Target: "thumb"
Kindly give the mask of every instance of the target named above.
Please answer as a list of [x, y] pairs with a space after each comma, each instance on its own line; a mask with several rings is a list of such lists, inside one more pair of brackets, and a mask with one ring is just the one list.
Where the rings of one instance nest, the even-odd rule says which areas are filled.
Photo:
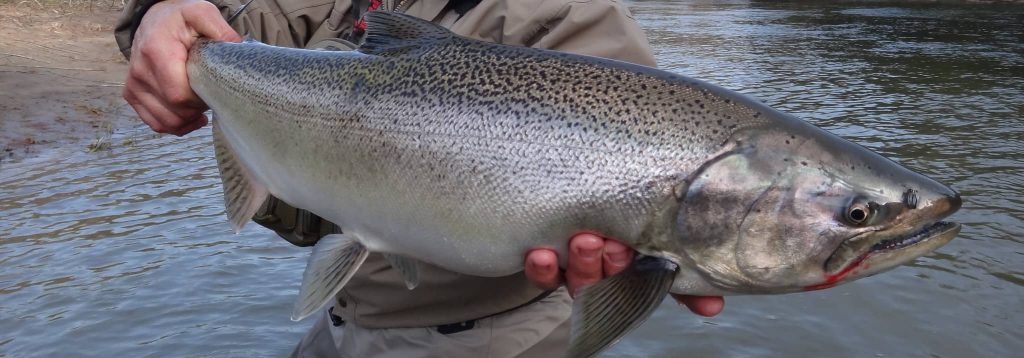
[[237, 42], [241, 41], [241, 37], [224, 19], [216, 6], [208, 2], [202, 2], [196, 6], [192, 6], [186, 9], [183, 14], [186, 24], [201, 36], [214, 40], [220, 41]]

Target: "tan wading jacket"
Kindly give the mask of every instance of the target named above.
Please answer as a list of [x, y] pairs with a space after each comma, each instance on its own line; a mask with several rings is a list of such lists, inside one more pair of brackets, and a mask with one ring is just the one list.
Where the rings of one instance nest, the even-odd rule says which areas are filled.
[[[398, 10], [442, 25], [463, 36], [492, 42], [549, 49], [621, 60], [655, 67], [653, 55], [645, 36], [624, 4], [613, 0], [413, 0], [395, 1], [383, 0], [380, 10]], [[420, 284], [415, 290], [408, 290], [399, 276], [380, 255], [372, 254], [340, 294], [333, 312], [347, 321], [369, 328], [424, 327], [464, 322], [500, 313], [524, 305], [545, 294], [529, 282], [522, 273], [500, 278], [487, 278], [464, 275], [424, 264], [420, 265]], [[273, 45], [302, 48], [343, 47], [344, 42], [359, 43], [363, 37], [353, 34], [353, 25], [370, 4], [369, 0], [255, 0], [232, 25], [239, 33]], [[296, 210], [272, 198], [254, 221], [276, 231], [290, 242], [303, 246], [311, 245], [322, 235], [337, 230], [334, 225], [302, 210]], [[144, 12], [152, 5], [152, 0], [130, 0], [115, 29], [115, 37], [124, 55], [129, 57], [132, 37]], [[211, 0], [227, 18], [249, 0]]]

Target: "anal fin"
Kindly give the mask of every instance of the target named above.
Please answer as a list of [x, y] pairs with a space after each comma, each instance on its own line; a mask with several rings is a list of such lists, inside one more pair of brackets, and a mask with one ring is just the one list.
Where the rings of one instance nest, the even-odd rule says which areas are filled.
[[361, 243], [346, 234], [333, 234], [322, 237], [313, 248], [313, 252], [305, 269], [298, 299], [294, 308], [291, 319], [296, 322], [315, 312], [334, 297], [352, 277], [367, 257], [369, 252]]
[[224, 136], [223, 131], [220, 127], [220, 121], [213, 120], [213, 141], [217, 163], [223, 186], [225, 204], [228, 218], [235, 232], [239, 232], [244, 226], [256, 213], [269, 195], [268, 190], [254, 179], [249, 171], [240, 160], [236, 159], [236, 154]]
[[574, 300], [570, 346], [565, 357], [589, 357], [594, 356], [617, 341], [638, 326], [650, 316], [662, 301], [670, 288], [678, 266], [666, 260], [652, 257], [643, 257], [638, 259], [626, 270], [582, 289]]
[[403, 278], [408, 289], [413, 290], [418, 284], [418, 267], [417, 262], [415, 259], [393, 254], [383, 254], [383, 255], [394, 269], [398, 271]]

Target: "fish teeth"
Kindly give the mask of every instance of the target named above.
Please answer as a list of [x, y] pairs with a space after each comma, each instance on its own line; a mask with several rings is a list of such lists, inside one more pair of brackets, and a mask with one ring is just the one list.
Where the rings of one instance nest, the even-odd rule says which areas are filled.
[[951, 224], [947, 222], [938, 222], [928, 226], [917, 232], [907, 236], [903, 236], [888, 240], [884, 240], [872, 246], [872, 251], [891, 250], [910, 246], [926, 239], [932, 236], [932, 234], [943, 228], [947, 227]]

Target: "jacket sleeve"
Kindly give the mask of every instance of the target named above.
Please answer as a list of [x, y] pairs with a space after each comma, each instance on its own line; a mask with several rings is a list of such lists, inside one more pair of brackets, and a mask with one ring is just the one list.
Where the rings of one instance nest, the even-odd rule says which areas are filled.
[[[292, 47], [302, 47], [322, 39], [339, 37], [350, 32], [354, 21], [348, 14], [352, 6], [353, 0], [254, 0], [241, 15], [230, 24], [239, 34], [251, 36], [259, 41], [279, 46]], [[120, 50], [125, 57], [130, 56], [131, 48], [135, 33], [146, 11], [159, 0], [128, 0], [122, 13], [115, 26], [115, 38]], [[217, 6], [224, 18], [228, 17], [249, 0], [207, 0]]]
[[466, 14], [452, 29], [459, 34], [487, 41], [540, 48], [614, 59], [654, 67], [656, 63], [650, 46], [645, 35], [625, 5], [613, 0], [562, 0], [558, 1], [528, 0], [485, 0]]

